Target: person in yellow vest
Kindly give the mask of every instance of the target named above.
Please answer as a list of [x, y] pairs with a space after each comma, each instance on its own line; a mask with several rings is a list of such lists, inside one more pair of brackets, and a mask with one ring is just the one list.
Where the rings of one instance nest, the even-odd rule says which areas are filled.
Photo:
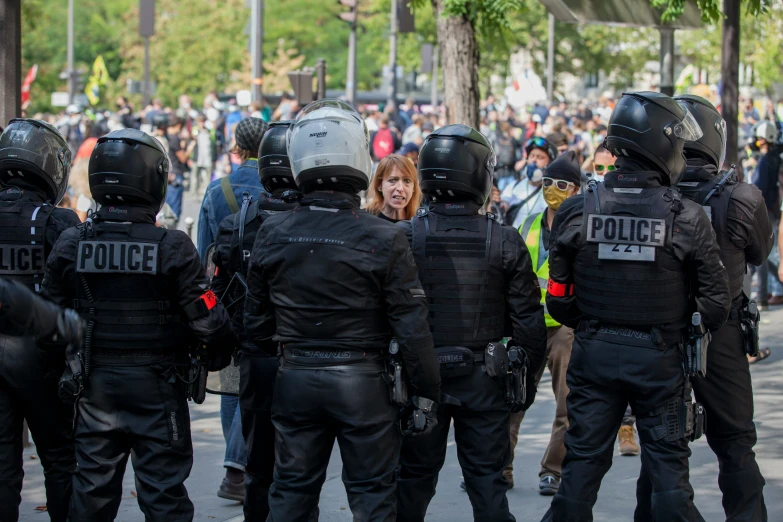
[[[541, 302], [544, 307], [547, 335], [546, 364], [552, 376], [552, 386], [556, 401], [556, 411], [549, 443], [541, 462], [539, 492], [543, 495], [554, 495], [559, 487], [562, 462], [565, 455], [564, 437], [567, 426], [566, 398], [568, 391], [566, 376], [574, 334], [571, 328], [561, 325], [547, 313], [545, 299], [547, 283], [549, 276], [548, 249], [550, 229], [556, 212], [564, 200], [578, 193], [581, 180], [580, 164], [574, 151], [567, 151], [547, 167], [543, 179], [543, 196], [548, 208], [540, 213], [532, 214], [525, 219], [518, 229], [525, 241], [541, 288]], [[526, 412], [511, 414], [510, 425], [510, 439], [512, 449], [516, 446], [521, 423]], [[513, 488], [513, 450], [512, 461], [503, 473]], [[543, 364], [536, 376], [536, 386], [540, 382], [544, 369]]]

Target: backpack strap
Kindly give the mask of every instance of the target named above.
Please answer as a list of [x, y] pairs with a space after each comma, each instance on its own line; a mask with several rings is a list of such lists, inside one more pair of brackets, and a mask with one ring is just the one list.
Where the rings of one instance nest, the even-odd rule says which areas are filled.
[[239, 204], [235, 196], [228, 176], [224, 176], [226, 177], [221, 178], [220, 183], [222, 191], [230, 210], [232, 214], [237, 213], [240, 209]]

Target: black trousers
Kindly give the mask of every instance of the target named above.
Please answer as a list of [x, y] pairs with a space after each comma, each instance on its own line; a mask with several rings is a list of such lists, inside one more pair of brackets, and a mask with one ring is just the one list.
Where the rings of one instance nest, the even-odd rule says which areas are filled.
[[38, 348], [32, 338], [15, 338], [0, 336], [0, 522], [18, 521], [23, 481], [23, 423], [26, 419], [36, 446], [36, 451], [44, 470], [44, 481], [47, 499], [47, 511], [52, 521], [63, 522], [67, 518], [72, 489], [72, 476], [76, 466], [72, 436], [73, 407], [63, 404], [59, 399], [57, 393], [58, 382], [63, 370], [63, 363], [52, 363]]
[[358, 365], [313, 369], [280, 367], [275, 387], [272, 420], [276, 430], [274, 482], [269, 495], [270, 522], [308, 522], [317, 506], [335, 438], [339, 444], [343, 465], [342, 477], [355, 522], [394, 522], [396, 515], [396, 468], [399, 457], [401, 438], [396, 422], [397, 415], [389, 400], [389, 389], [379, 365], [362, 363], [363, 369]]
[[567, 382], [570, 392], [567, 399], [569, 426], [565, 438], [566, 451], [560, 487], [543, 521], [568, 522], [589, 522], [593, 520], [592, 509], [596, 501], [602, 478], [611, 467], [615, 440], [628, 403], [636, 414], [641, 443], [641, 459], [652, 481], [651, 516], [655, 522], [683, 522], [704, 521], [693, 503], [693, 490], [689, 482], [688, 459], [690, 455], [687, 439], [667, 440], [666, 415], [667, 405], [683, 397], [684, 377], [678, 348], [657, 345], [645, 334], [624, 329], [603, 328], [596, 333], [577, 332], [567, 375]]
[[245, 487], [244, 514], [246, 522], [264, 522], [269, 514], [269, 489], [273, 481], [273, 474], [275, 459], [275, 431], [272, 421], [272, 399], [279, 365], [277, 357], [243, 354], [239, 358], [240, 376], [240, 405], [243, 433], [246, 447], [247, 463], [245, 469]]
[[[737, 319], [730, 319], [720, 330], [714, 333], [708, 350], [706, 378], [694, 379], [693, 386], [697, 401], [703, 403], [706, 413], [706, 439], [719, 461], [718, 483], [723, 495], [723, 507], [728, 522], [766, 522], [767, 514], [763, 496], [764, 480], [757, 465], [753, 448], [757, 440], [753, 416], [753, 395], [750, 372]], [[650, 521], [651, 485], [647, 471], [643, 465], [637, 487], [637, 507], [634, 520], [638, 522]]]
[[129, 456], [133, 462], [138, 502], [147, 522], [184, 522], [192, 520], [194, 511], [184, 484], [191, 471], [193, 460], [189, 413], [184, 384], [176, 376], [171, 365], [113, 366], [95, 365], [84, 394], [79, 403], [75, 434], [78, 469], [75, 475], [70, 522], [101, 522], [115, 520], [121, 499], [123, 478]]
[[441, 404], [438, 411], [438, 424], [429, 436], [404, 440], [401, 453], [398, 484], [398, 522], [424, 522], [427, 509], [435, 493], [439, 473], [445, 461], [449, 429], [453, 418], [458, 458], [464, 475], [466, 489], [473, 508], [473, 519], [477, 522], [512, 522], [517, 520], [510, 514], [506, 495], [508, 484], [501, 474], [510, 461], [509, 421], [510, 409], [505, 401], [502, 381], [487, 377], [479, 366], [475, 366], [470, 375], [450, 379], [444, 378], [442, 382], [443, 393], [458, 399], [462, 403], [460, 407]]

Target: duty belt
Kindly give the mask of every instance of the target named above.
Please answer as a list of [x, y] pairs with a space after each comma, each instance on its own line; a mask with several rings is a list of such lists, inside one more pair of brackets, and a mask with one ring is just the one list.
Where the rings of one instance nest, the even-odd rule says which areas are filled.
[[605, 338], [609, 340], [623, 344], [646, 347], [653, 346], [664, 346], [676, 344], [679, 341], [668, 342], [663, 333], [657, 327], [610, 325], [601, 323], [595, 320], [581, 320], [575, 332], [585, 334], [591, 337]]
[[176, 365], [183, 364], [187, 364], [189, 361], [187, 354], [180, 352], [131, 349], [95, 349], [92, 355], [91, 360], [92, 364], [103, 366], [135, 366], [153, 364], [163, 362], [171, 363]]
[[283, 358], [282, 367], [310, 368], [343, 369], [347, 367], [359, 369], [381, 369], [385, 367], [385, 358], [381, 351], [369, 352], [340, 349], [316, 348], [286, 348], [282, 350]]

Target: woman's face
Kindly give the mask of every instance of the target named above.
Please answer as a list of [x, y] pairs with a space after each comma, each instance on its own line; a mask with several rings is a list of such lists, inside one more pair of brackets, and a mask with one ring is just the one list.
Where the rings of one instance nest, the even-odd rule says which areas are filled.
[[395, 210], [403, 210], [408, 204], [414, 192], [414, 181], [410, 176], [403, 174], [397, 169], [393, 169], [382, 181], [381, 187], [384, 203], [384, 207]]

